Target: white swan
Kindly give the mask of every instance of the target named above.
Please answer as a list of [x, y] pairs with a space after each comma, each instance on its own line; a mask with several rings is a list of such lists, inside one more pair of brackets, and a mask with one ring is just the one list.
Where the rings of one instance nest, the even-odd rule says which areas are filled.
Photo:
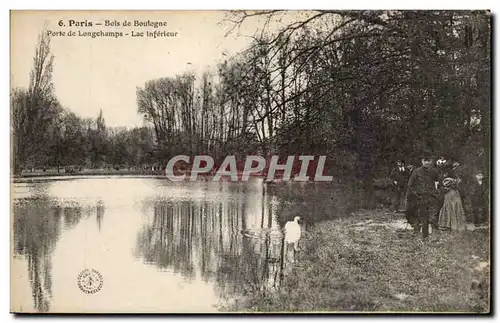
[[285, 237], [284, 238], [286, 243], [293, 243], [294, 245], [294, 250], [297, 251], [298, 249], [298, 241], [300, 240], [301, 236], [301, 228], [298, 222], [301, 218], [299, 216], [295, 216], [294, 221], [288, 221], [285, 225], [284, 229], [285, 233]]

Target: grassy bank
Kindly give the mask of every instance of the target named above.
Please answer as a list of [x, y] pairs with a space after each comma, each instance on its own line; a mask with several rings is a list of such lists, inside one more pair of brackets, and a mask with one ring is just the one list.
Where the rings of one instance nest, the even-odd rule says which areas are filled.
[[[280, 289], [266, 294], [257, 293], [240, 298], [231, 305], [222, 309], [226, 311], [263, 311], [267, 312], [296, 311], [345, 311], [450, 312], [485, 312], [489, 311], [488, 292], [489, 288], [488, 269], [481, 271], [474, 269], [481, 261], [489, 261], [489, 233], [485, 230], [470, 231], [460, 234], [442, 233], [438, 241], [428, 241], [423, 243], [420, 236], [415, 236], [411, 231], [373, 224], [377, 222], [381, 224], [385, 223], [395, 216], [379, 211], [368, 212], [364, 211], [349, 217], [319, 223], [310, 229], [310, 238], [304, 242], [295, 267], [285, 279]], [[477, 289], [471, 288], [473, 280], [485, 277], [488, 285], [481, 296]], [[372, 225], [364, 225], [359, 222], [373, 220]]]

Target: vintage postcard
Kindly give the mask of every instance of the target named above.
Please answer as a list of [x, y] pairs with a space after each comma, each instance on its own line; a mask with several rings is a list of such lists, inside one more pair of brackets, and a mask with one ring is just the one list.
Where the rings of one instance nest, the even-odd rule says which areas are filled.
[[10, 309], [13, 313], [340, 313], [490, 313], [491, 167], [491, 15], [489, 11], [423, 10], [195, 11], [12, 11], [10, 15], [11, 206]]

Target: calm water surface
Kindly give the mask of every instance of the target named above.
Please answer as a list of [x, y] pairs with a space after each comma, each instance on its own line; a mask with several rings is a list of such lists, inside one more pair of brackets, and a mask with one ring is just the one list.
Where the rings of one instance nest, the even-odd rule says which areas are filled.
[[[69, 178], [54, 180], [37, 180], [13, 184], [13, 258], [11, 262], [13, 310], [61, 312], [73, 311], [110, 312], [203, 312], [217, 311], [218, 305], [246, 291], [277, 287], [284, 260], [276, 208], [278, 202], [257, 179], [246, 183], [217, 182], [205, 181], [176, 183], [157, 178], [111, 177], [103, 178]], [[79, 273], [86, 268], [93, 268], [101, 273], [104, 281], [102, 289], [94, 294], [86, 294], [79, 290], [77, 280]]]

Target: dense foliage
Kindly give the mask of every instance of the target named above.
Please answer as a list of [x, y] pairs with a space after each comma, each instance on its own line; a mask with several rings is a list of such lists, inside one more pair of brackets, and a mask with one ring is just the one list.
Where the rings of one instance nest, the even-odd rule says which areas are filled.
[[[490, 78], [490, 13], [481, 11], [310, 11], [275, 32], [265, 28], [257, 32], [251, 45], [244, 51], [221, 62], [214, 73], [205, 72], [200, 81], [191, 73], [151, 80], [137, 88], [137, 107], [145, 122], [145, 127], [134, 129], [108, 129], [101, 114], [94, 120], [80, 118], [62, 107], [54, 95], [51, 78], [53, 58], [50, 53], [50, 39], [42, 33], [37, 47], [29, 88], [12, 90], [12, 123], [15, 172], [19, 172], [22, 168], [71, 165], [98, 167], [105, 165], [139, 166], [155, 164], [164, 165], [168, 157], [179, 154], [207, 154], [217, 159], [229, 154], [234, 155], [277, 153], [283, 155], [307, 154], [328, 155], [332, 168], [339, 174], [356, 177], [365, 182], [375, 174], [386, 171], [385, 167], [396, 159], [418, 160], [418, 154], [427, 149], [437, 154], [451, 154], [474, 167], [485, 167], [489, 165], [491, 93]], [[278, 20], [291, 13], [278, 11], [244, 12], [228, 12], [228, 18], [236, 25], [241, 25], [252, 19]]]

